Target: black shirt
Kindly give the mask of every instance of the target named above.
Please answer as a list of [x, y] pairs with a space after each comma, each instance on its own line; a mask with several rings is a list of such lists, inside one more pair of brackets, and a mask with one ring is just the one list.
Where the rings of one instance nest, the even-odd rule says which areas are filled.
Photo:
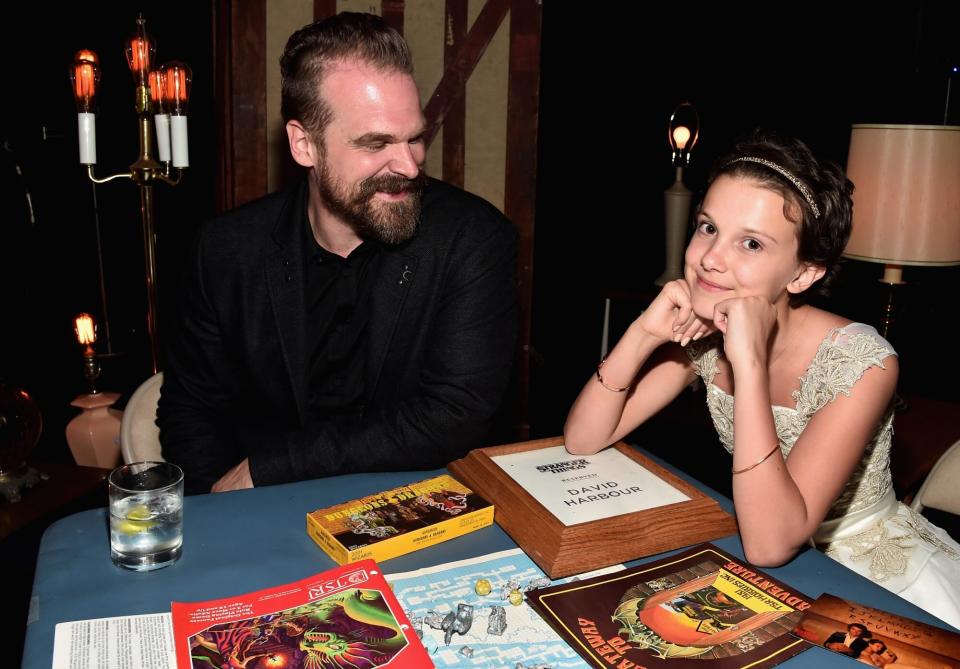
[[317, 243], [308, 222], [305, 233], [309, 241], [304, 246], [306, 255], [305, 316], [307, 343], [307, 389], [308, 421], [335, 414], [347, 414], [359, 411], [363, 402], [367, 331], [370, 314], [372, 287], [377, 279], [381, 249], [375, 241], [364, 241], [345, 258], [328, 251]]

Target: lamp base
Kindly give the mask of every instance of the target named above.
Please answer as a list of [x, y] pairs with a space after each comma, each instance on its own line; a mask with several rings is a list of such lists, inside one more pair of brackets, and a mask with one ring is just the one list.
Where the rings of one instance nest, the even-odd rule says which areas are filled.
[[881, 315], [879, 333], [890, 342], [891, 332], [896, 321], [896, 312], [895, 299], [896, 293], [905, 283], [902, 279], [902, 266], [892, 265], [886, 265], [883, 277], [879, 281], [887, 287], [887, 298]]
[[665, 270], [655, 281], [656, 285], [662, 286], [669, 282], [683, 277], [683, 262], [684, 246], [692, 196], [692, 192], [682, 184], [682, 168], [677, 167], [676, 180], [664, 193], [665, 223]]
[[70, 405], [83, 409], [81, 413], [72, 419], [66, 428], [66, 438], [74, 459], [78, 465], [113, 469], [120, 464], [121, 456], [119, 441], [122, 411], [109, 408], [119, 399], [120, 393], [91, 393], [78, 396]]

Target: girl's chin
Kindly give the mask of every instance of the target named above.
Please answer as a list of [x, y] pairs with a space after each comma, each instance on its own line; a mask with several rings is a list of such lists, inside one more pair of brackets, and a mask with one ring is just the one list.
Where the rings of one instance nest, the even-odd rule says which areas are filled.
[[695, 299], [691, 306], [696, 316], [702, 321], [712, 324], [716, 301], [699, 299]]

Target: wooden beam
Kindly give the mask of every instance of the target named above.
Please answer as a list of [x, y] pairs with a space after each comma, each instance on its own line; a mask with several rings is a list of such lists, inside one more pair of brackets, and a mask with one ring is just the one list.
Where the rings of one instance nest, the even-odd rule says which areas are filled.
[[513, 0], [510, 21], [510, 57], [508, 92], [505, 193], [504, 214], [516, 225], [520, 239], [518, 254], [518, 298], [520, 318], [520, 336], [517, 365], [518, 388], [517, 427], [518, 436], [524, 439], [529, 437], [529, 393], [534, 231], [538, 137], [539, 90], [541, 19], [541, 6], [539, 0]]
[[225, 211], [262, 196], [267, 193], [266, 80], [266, 11], [265, 0], [216, 0], [214, 26], [214, 52], [215, 86], [220, 115], [219, 140], [220, 147], [217, 171], [217, 206], [219, 211]]
[[313, 13], [314, 20], [316, 21], [335, 15], [337, 12], [337, 4], [336, 0], [314, 0], [313, 5], [314, 8]]
[[403, 35], [404, 31], [404, 20], [405, 0], [382, 0], [381, 5], [381, 15], [385, 22]]
[[[465, 182], [465, 144], [466, 122], [466, 103], [465, 90], [461, 90], [452, 103], [443, 121], [442, 172], [442, 177], [444, 181], [462, 188]], [[446, 0], [445, 6], [444, 45], [444, 70], [453, 67], [458, 53], [465, 40], [467, 32], [467, 4], [461, 0]]]
[[446, 68], [444, 74], [430, 98], [424, 111], [428, 127], [425, 137], [425, 144], [429, 147], [449, 111], [458, 97], [462, 95], [467, 81], [502, 23], [511, 6], [510, 0], [488, 0], [483, 7], [455, 57], [451, 66]]

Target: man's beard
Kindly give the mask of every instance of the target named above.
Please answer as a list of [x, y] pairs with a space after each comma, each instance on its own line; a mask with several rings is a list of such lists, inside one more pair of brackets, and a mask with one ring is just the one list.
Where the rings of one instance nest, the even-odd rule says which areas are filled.
[[[410, 239], [416, 231], [421, 214], [421, 194], [428, 180], [422, 170], [412, 179], [390, 174], [371, 177], [362, 181], [354, 191], [347, 193], [342, 181], [334, 177], [325, 159], [315, 173], [315, 181], [325, 207], [353, 228], [357, 235], [364, 239], [371, 239], [392, 245], [400, 244]], [[377, 191], [388, 193], [407, 192], [406, 198], [398, 202], [375, 202]]]

